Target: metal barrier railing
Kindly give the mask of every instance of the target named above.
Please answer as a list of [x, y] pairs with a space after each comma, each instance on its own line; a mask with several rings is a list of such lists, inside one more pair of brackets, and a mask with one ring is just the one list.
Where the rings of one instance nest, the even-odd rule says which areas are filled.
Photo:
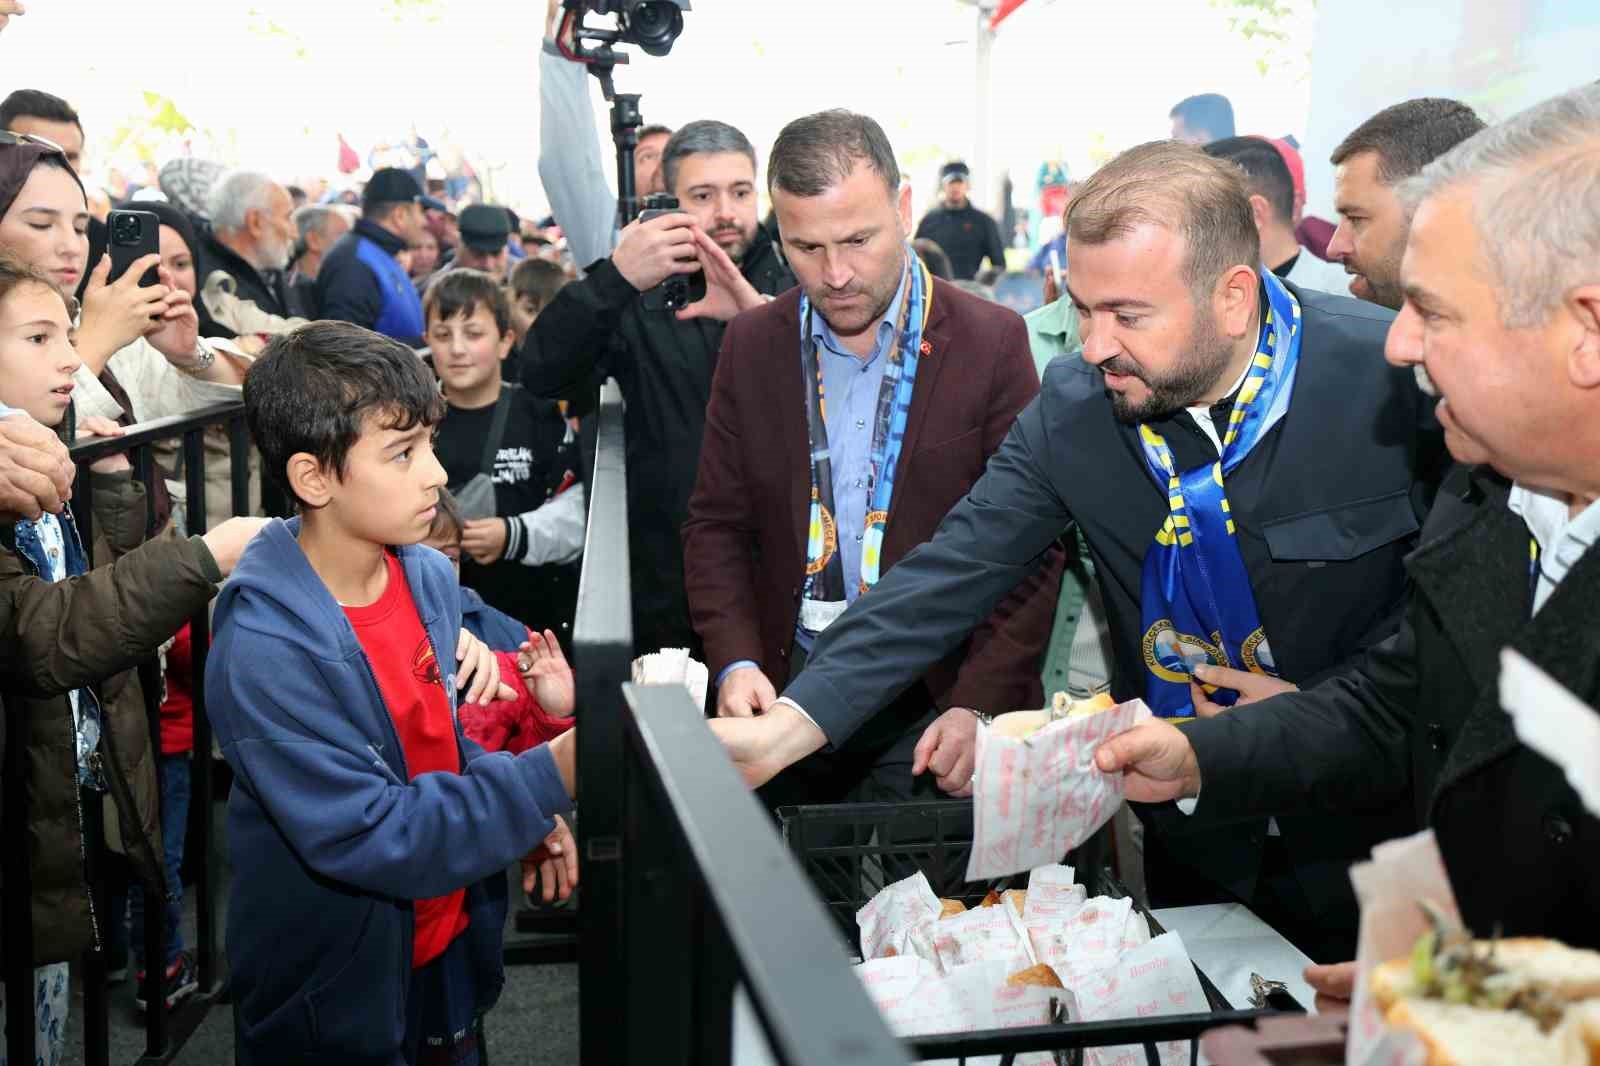
[[622, 396], [613, 382], [602, 388], [587, 537], [574, 634], [578, 692], [578, 772], [582, 819], [583, 900], [580, 909], [580, 1062], [729, 1063], [736, 986], [747, 988], [765, 1037], [785, 1066], [838, 1066], [909, 1061], [847, 969], [828, 918], [753, 795], [743, 787], [695, 705], [682, 688], [629, 686], [633, 651]]
[[[204, 677], [210, 640], [209, 610], [202, 607], [191, 618], [194, 761], [189, 830], [186, 834], [186, 864], [196, 872], [197, 937], [194, 948], [200, 989], [171, 1014], [163, 1009], [165, 941], [162, 901], [148, 893], [143, 932], [147, 965], [145, 989], [145, 1051], [136, 1066], [169, 1063], [225, 991], [218, 951], [217, 903], [218, 871], [213, 849], [216, 781], [210, 724], [205, 710]], [[241, 402], [231, 402], [140, 424], [121, 437], [77, 442], [69, 450], [79, 472], [71, 505], [91, 568], [94, 564], [93, 486], [87, 467], [95, 460], [121, 452], [129, 453], [135, 475], [149, 487], [160, 474], [151, 448], [161, 442], [180, 438], [185, 488], [186, 533], [206, 532], [205, 430], [225, 426], [230, 440], [233, 514], [249, 513], [249, 443]], [[25, 714], [8, 714], [0, 830], [4, 885], [0, 927], [4, 933], [4, 975], [6, 986], [6, 1050], [10, 1063], [34, 1063], [33, 941], [28, 832], [27, 752], [29, 725]], [[87, 1066], [109, 1066], [109, 994], [105, 951], [91, 949], [82, 959], [84, 1059]], [[102, 809], [97, 794], [87, 794], [82, 805], [86, 876], [98, 914], [101, 946], [105, 943], [108, 921], [120, 921], [122, 916], [109, 914]], [[160, 674], [154, 657], [138, 667], [154, 756], [160, 754]], [[147, 529], [154, 516], [154, 494], [147, 490]], [[19, 697], [7, 692], [4, 704], [20, 708]]]

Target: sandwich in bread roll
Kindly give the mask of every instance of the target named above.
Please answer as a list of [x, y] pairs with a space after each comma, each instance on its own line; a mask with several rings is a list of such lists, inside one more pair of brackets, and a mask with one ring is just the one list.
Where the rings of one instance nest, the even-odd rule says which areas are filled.
[[1046, 964], [1040, 963], [1011, 975], [1006, 980], [1006, 985], [1030, 985], [1054, 988], [1064, 988], [1062, 982], [1054, 969]]
[[1417, 1033], [1428, 1050], [1428, 1066], [1474, 1066], [1512, 1062], [1532, 1066], [1590, 1066], [1600, 1063], [1600, 953], [1571, 947], [1539, 937], [1478, 942], [1460, 928], [1449, 928], [1427, 906], [1435, 927], [1419, 939], [1410, 957], [1381, 964], [1371, 975], [1371, 991], [1388, 1024]]
[[994, 718], [990, 728], [995, 735], [1024, 739], [1056, 720], [1064, 718], [1085, 717], [1116, 706], [1109, 694], [1103, 692], [1084, 700], [1073, 700], [1064, 692], [1058, 692], [1054, 695], [1051, 708], [1032, 711], [1018, 711], [999, 715]]
[[959, 899], [940, 898], [941, 910], [940, 919], [949, 918], [966, 912], [967, 908]]

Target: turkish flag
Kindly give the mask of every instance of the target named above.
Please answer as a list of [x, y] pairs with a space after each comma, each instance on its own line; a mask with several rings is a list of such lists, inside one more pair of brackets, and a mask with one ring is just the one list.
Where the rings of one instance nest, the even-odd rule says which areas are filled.
[[990, 24], [991, 31], [996, 31], [1002, 21], [1021, 7], [1025, 0], [1002, 0], [991, 19]]

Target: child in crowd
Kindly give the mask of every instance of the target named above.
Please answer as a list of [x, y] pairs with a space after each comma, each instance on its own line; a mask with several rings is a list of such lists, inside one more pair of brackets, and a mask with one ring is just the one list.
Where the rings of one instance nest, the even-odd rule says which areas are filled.
[[[462, 707], [459, 715], [464, 734], [488, 751], [510, 751], [513, 755], [552, 739], [571, 728], [576, 696], [572, 673], [556, 637], [549, 629], [540, 634], [487, 604], [475, 591], [461, 588], [463, 627], [496, 652], [501, 676], [518, 694], [512, 699]], [[460, 513], [449, 491], [441, 489], [434, 520], [424, 544], [441, 552], [459, 566], [464, 528]]]
[[[457, 579], [447, 559], [418, 543], [427, 536], [446, 477], [430, 442], [444, 406], [423, 364], [402, 344], [348, 323], [318, 321], [273, 339], [252, 368], [244, 385], [246, 417], [265, 469], [299, 505], [299, 519], [268, 522], [219, 599], [205, 687], [218, 738], [235, 777], [228, 824], [234, 871], [227, 937], [241, 1066], [288, 1062], [373, 1066], [478, 1062], [475, 1020], [495, 1002], [501, 988], [506, 866], [533, 852], [547, 894], [568, 895], [578, 873], [571, 835], [554, 812], [571, 809], [575, 770], [572, 732], [516, 756], [483, 752], [456, 727], [456, 675], [447, 656], [462, 623]], [[473, 669], [497, 683], [493, 657], [484, 648]]]
[[[91, 571], [70, 509], [37, 519], [0, 522], [0, 669], [22, 700], [6, 707], [6, 722], [27, 722], [28, 805], [34, 956], [52, 962], [36, 971], [36, 1045], [44, 1061], [58, 1061], [64, 1044], [68, 986], [65, 960], [105, 947], [88, 883], [81, 805], [109, 793], [135, 874], [164, 894], [160, 829], [155, 810], [140, 808], [129, 782], [149, 771], [150, 749], [143, 704], [129, 673], [207, 602], [263, 520], [234, 519], [199, 537], [145, 543], [145, 498], [125, 455], [113, 455], [91, 463], [95, 523], [114, 560]], [[72, 400], [72, 374], [79, 368], [67, 300], [47, 275], [0, 255], [0, 402], [49, 427], [62, 423]], [[93, 427], [98, 435], [115, 436], [119, 431], [108, 423]]]
[[516, 350], [520, 350], [534, 322], [543, 309], [553, 301], [556, 295], [571, 279], [559, 264], [541, 258], [528, 258], [517, 264], [510, 276], [510, 317]]
[[428, 341], [448, 405], [437, 434], [437, 452], [464, 517], [462, 581], [495, 607], [518, 619], [538, 619], [551, 626], [565, 646], [569, 644], [586, 520], [585, 497], [580, 478], [577, 439], [555, 403], [535, 398], [521, 387], [501, 380], [500, 369], [513, 343], [510, 306], [504, 291], [487, 273], [457, 268], [434, 277], [424, 301]]

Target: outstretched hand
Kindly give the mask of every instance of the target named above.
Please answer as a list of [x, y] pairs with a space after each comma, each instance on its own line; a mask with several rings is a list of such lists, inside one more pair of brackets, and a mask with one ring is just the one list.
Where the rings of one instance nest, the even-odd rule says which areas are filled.
[[521, 860], [524, 892], [531, 895], [536, 885], [542, 886], [541, 897], [545, 903], [568, 899], [578, 883], [579, 874], [576, 843], [564, 819], [557, 814], [554, 818], [555, 827], [538, 848]]
[[554, 717], [570, 717], [575, 711], [575, 682], [572, 670], [554, 633], [548, 629], [541, 634], [532, 634], [529, 641], [520, 646], [518, 654], [518, 669], [527, 688], [546, 712]]
[[975, 762], [975, 743], [978, 718], [974, 712], [965, 708], [953, 707], [942, 714], [929, 725], [915, 747], [912, 775], [916, 776], [926, 771], [933, 774], [939, 789], [956, 797], [971, 797]]
[[1187, 737], [1179, 727], [1160, 719], [1153, 719], [1115, 736], [1101, 744], [1095, 754], [1096, 765], [1104, 773], [1123, 773], [1126, 797], [1135, 802], [1155, 803], [1195, 796], [1200, 792], [1200, 772], [1195, 754]]

